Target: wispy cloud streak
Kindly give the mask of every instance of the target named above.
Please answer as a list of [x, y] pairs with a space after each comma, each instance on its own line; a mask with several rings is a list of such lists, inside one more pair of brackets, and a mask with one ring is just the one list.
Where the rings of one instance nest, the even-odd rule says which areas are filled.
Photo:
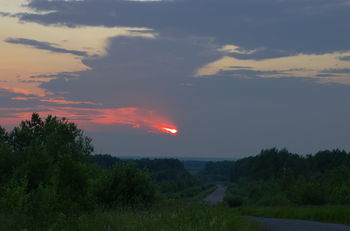
[[7, 43], [18, 44], [29, 46], [38, 49], [45, 50], [57, 53], [64, 53], [71, 54], [79, 56], [87, 56], [87, 52], [82, 51], [72, 50], [56, 47], [52, 43], [39, 41], [30, 39], [22, 38], [9, 38], [5, 40]]

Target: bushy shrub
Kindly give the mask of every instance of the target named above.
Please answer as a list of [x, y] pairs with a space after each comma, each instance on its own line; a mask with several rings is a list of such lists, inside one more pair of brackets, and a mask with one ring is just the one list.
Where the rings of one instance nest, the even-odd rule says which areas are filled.
[[96, 193], [97, 198], [103, 203], [104, 207], [109, 208], [119, 206], [123, 206], [132, 207], [141, 205], [146, 206], [152, 203], [154, 199], [154, 186], [151, 180], [150, 174], [145, 170], [141, 170], [137, 169], [134, 165], [130, 164], [119, 164], [109, 173], [102, 179], [98, 189]]
[[330, 196], [330, 201], [334, 204], [338, 204], [342, 205], [345, 204], [349, 205], [350, 203], [350, 184], [345, 185], [345, 184], [334, 188]]
[[89, 193], [89, 178], [87, 170], [84, 164], [73, 160], [70, 156], [64, 155], [60, 157], [57, 163], [54, 179], [55, 188], [57, 195], [57, 197], [60, 202], [57, 206], [57, 209], [65, 214], [69, 215], [78, 214], [82, 212], [82, 211], [86, 211], [93, 207], [93, 201]]
[[224, 198], [225, 203], [226, 202], [229, 207], [239, 207], [243, 205], [244, 201], [244, 199], [242, 197], [230, 195]]
[[319, 180], [315, 179], [305, 180], [301, 177], [295, 185], [292, 194], [292, 199], [296, 204], [303, 205], [321, 205], [326, 203], [326, 197], [324, 193], [324, 189], [321, 186], [321, 184]]
[[261, 206], [288, 206], [292, 204], [292, 203], [287, 197], [284, 193], [280, 192], [279, 194], [278, 192], [276, 193], [266, 194], [256, 202], [256, 205]]
[[0, 208], [5, 212], [12, 213], [20, 213], [26, 210], [27, 206], [29, 202], [30, 196], [27, 192], [27, 186], [28, 182], [26, 178], [23, 178], [18, 181], [13, 179], [12, 179], [2, 188], [0, 202]]

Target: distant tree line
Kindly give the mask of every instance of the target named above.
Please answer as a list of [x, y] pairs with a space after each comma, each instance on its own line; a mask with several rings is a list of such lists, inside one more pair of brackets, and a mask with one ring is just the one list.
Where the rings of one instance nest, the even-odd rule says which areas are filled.
[[343, 150], [327, 150], [318, 152], [314, 155], [308, 155], [304, 156], [291, 153], [284, 149], [280, 150], [274, 148], [263, 150], [256, 156], [243, 158], [234, 162], [232, 165], [230, 178], [232, 183], [231, 190], [231, 197], [227, 199], [233, 205], [240, 205], [245, 204], [271, 206], [274, 205], [287, 205], [291, 204], [302, 205], [311, 205], [334, 204], [339, 205], [350, 204], [350, 154]]
[[263, 180], [280, 177], [288, 173], [295, 177], [302, 176], [316, 176], [338, 167], [345, 166], [350, 167], [350, 154], [343, 150], [327, 150], [318, 152], [314, 155], [308, 155], [304, 156], [288, 152], [286, 149], [279, 150], [275, 148], [263, 150], [257, 156], [251, 157], [243, 158], [234, 162], [231, 171], [231, 180], [233, 181], [254, 179], [255, 180], [259, 179]]

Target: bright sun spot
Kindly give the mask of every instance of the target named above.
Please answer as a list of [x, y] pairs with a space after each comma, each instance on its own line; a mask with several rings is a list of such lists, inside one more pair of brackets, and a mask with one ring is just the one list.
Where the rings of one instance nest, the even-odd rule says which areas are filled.
[[166, 127], [162, 128], [165, 132], [175, 135], [179, 132], [178, 131], [177, 129], [165, 128]]

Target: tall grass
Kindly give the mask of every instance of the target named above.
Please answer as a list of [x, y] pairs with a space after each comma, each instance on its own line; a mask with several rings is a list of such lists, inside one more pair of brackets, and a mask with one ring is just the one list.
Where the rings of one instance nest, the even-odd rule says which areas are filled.
[[[240, 217], [237, 211], [231, 209], [224, 206], [209, 206], [197, 203], [183, 203], [174, 200], [163, 203], [146, 210], [140, 210], [124, 209], [109, 211], [96, 211], [92, 213], [82, 215], [73, 219], [68, 220], [64, 217], [58, 217], [54, 223], [50, 224], [49, 228], [35, 229], [37, 231], [91, 231], [112, 231], [116, 230], [127, 231], [145, 231], [149, 230], [179, 231], [229, 231], [255, 231], [262, 230], [262, 225]], [[0, 230], [4, 231], [17, 230], [31, 230], [31, 227], [16, 227], [16, 216], [6, 217], [0, 215]]]
[[335, 223], [344, 224], [350, 225], [350, 206], [312, 206], [308, 207], [256, 207], [258, 208], [250, 207], [246, 207], [238, 208], [236, 211], [243, 215], [257, 216], [264, 217], [285, 218], [296, 219], [311, 220], [315, 221]]

